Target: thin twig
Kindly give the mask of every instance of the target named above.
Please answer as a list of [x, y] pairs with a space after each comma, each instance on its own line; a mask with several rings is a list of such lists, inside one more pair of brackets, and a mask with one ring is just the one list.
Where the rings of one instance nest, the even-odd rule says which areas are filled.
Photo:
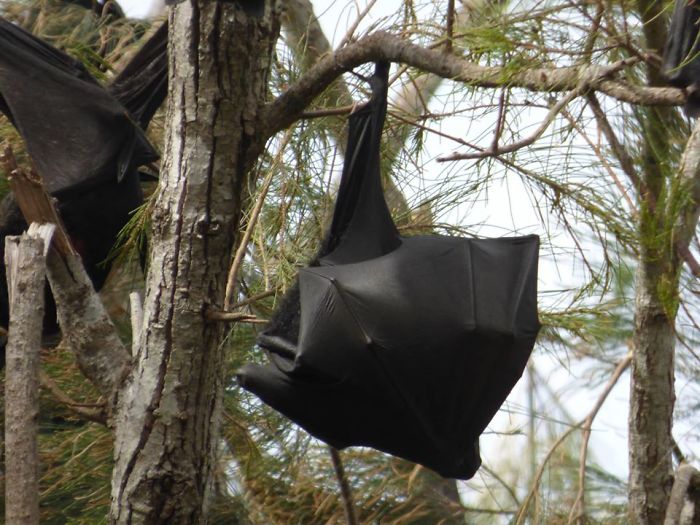
[[500, 483], [502, 487], [506, 490], [512, 499], [515, 504], [516, 504], [519, 508], [521, 504], [519, 499], [512, 486], [509, 484], [493, 470], [486, 465], [482, 465], [481, 469], [487, 473]]
[[618, 364], [592, 410], [589, 413], [580, 426], [583, 431], [579, 462], [579, 489], [568, 519], [567, 525], [570, 525], [575, 520], [580, 523], [584, 523], [585, 519], [585, 480], [587, 453], [591, 432], [591, 427], [594, 420], [603, 404], [621, 376], [629, 366], [632, 358], [632, 354], [630, 351]]
[[[568, 119], [570, 123], [584, 139], [596, 154], [601, 162], [602, 166], [606, 170], [630, 208], [630, 212], [633, 216], [637, 215], [635, 205], [629, 193], [613, 169], [599, 146], [595, 144], [579, 121], [567, 111], [565, 110], [561, 113]], [[619, 159], [618, 157], [618, 162], [623, 162]]]
[[268, 297], [273, 295], [278, 291], [273, 289], [274, 290], [268, 290], [254, 295], [231, 306], [231, 310], [236, 310], [243, 307], [251, 304]]
[[672, 448], [672, 452], [677, 461], [678, 461], [679, 465], [687, 462], [685, 454], [682, 451], [680, 447], [674, 437], [672, 435], [671, 440]]
[[635, 170], [633, 160], [620, 143], [613, 129], [594, 92], [589, 92], [586, 96], [590, 107], [597, 121], [599, 127], [605, 136], [620, 164], [622, 170], [637, 190], [646, 194], [644, 183], [638, 176]]
[[292, 137], [294, 128], [290, 128], [285, 134], [275, 158], [263, 183], [259, 194], [249, 219], [243, 236], [240, 242], [229, 271], [226, 288], [224, 306], [224, 310], [230, 310], [234, 295], [237, 275], [243, 260], [246, 250], [264, 203], [277, 167], [281, 161], [285, 149]]
[[[564, 432], [550, 448], [544, 458], [538, 470], [527, 495], [520, 508], [516, 520], [515, 525], [522, 525], [527, 516], [527, 510], [532, 499], [537, 492], [539, 485], [547, 464], [558, 447], [576, 430], [581, 428], [591, 416], [594, 418], [615, 384], [628, 365], [631, 360], [631, 353], [629, 353], [616, 368], [604, 391], [599, 397], [594, 407], [588, 415], [579, 424], [572, 426]], [[621, 365], [626, 362], [626, 365], [621, 370]]]
[[351, 105], [342, 106], [334, 108], [326, 108], [313, 110], [309, 110], [302, 113], [300, 117], [302, 119], [309, 119], [325, 117], [330, 116], [337, 116], [349, 114], [356, 107], [356, 103]]
[[349, 484], [346, 476], [341, 458], [338, 450], [333, 447], [329, 447], [329, 451], [337, 479], [339, 484], [346, 517], [347, 525], [358, 525], [355, 509]]
[[495, 151], [497, 150], [505, 123], [506, 104], [506, 100], [508, 91], [504, 87], [501, 91], [499, 98], [498, 109], [498, 113], [496, 121], [496, 128], [494, 132], [494, 136], [491, 147], [491, 150]]
[[376, 3], [377, 0], [371, 0], [362, 12], [358, 13], [358, 15], [341, 40], [338, 46], [338, 49], [342, 48], [350, 42], [357, 28], [361, 22], [367, 15]]
[[[55, 399], [82, 418], [105, 425], [107, 421], [104, 405], [82, 404], [75, 401], [66, 394], [44, 371], [39, 371], [40, 386], [50, 392]], [[87, 408], [90, 406], [98, 406], [101, 408]]]
[[237, 312], [226, 312], [212, 309], [208, 309], [206, 314], [207, 320], [212, 321], [234, 322], [238, 322], [254, 324], [265, 324], [270, 321], [256, 317], [255, 315]]
[[571, 91], [565, 96], [552, 106], [548, 113], [537, 129], [529, 136], [519, 141], [503, 146], [494, 148], [493, 145], [484, 151], [476, 153], [455, 153], [450, 156], [438, 158], [437, 162], [444, 162], [460, 160], [470, 160], [498, 156], [516, 151], [532, 144], [539, 139], [563, 108], [576, 97], [580, 96], [584, 88], [580, 87]]

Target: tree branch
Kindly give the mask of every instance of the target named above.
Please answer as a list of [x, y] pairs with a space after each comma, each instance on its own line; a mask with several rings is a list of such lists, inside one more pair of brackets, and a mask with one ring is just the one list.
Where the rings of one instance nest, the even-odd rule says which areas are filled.
[[622, 374], [628, 367], [631, 361], [631, 352], [617, 365], [606, 386], [588, 415], [582, 421], [566, 430], [549, 449], [538, 469], [527, 495], [525, 499], [522, 503], [516, 517], [516, 525], [521, 525], [527, 517], [527, 510], [532, 500], [536, 493], [545, 470], [547, 464], [558, 447], [576, 430], [582, 428], [590, 432], [590, 425]]
[[581, 523], [585, 523], [585, 479], [588, 444], [590, 439], [593, 422], [603, 404], [623, 373], [627, 370], [632, 359], [631, 351], [625, 358], [620, 361], [602, 392], [593, 408], [584, 420], [581, 425], [583, 432], [582, 441], [580, 451], [579, 476], [579, 489], [569, 516], [568, 524], [576, 522]]
[[99, 408], [89, 407], [76, 402], [69, 396], [56, 384], [52, 378], [42, 371], [39, 371], [39, 378], [41, 387], [46, 389], [57, 401], [64, 405], [78, 416], [87, 420], [106, 425], [107, 421], [106, 412], [103, 407]]
[[57, 307], [58, 318], [64, 340], [75, 354], [79, 368], [88, 379], [95, 384], [103, 395], [108, 398], [108, 408], [113, 402], [116, 388], [125, 376], [130, 360], [130, 355], [117, 335], [116, 330], [77, 255], [68, 255], [63, 258], [54, 251], [50, 253], [47, 262], [48, 276]]
[[597, 122], [599, 127], [612, 149], [613, 153], [618, 160], [621, 168], [636, 190], [644, 192], [646, 191], [641, 180], [637, 174], [635, 169], [633, 160], [619, 141], [594, 92], [592, 92], [587, 95], [590, 108]]
[[[700, 119], [698, 119], [688, 141], [681, 161], [680, 172], [680, 192], [684, 192], [678, 197], [684, 201], [673, 234], [673, 241], [676, 248], [687, 262], [686, 252], [690, 255], [688, 248], [693, 237], [700, 217]], [[688, 263], [695, 274], [697, 262], [693, 260], [695, 264]]]
[[446, 157], [437, 158], [437, 162], [443, 162], [472, 159], [480, 159], [497, 156], [513, 152], [533, 144], [536, 140], [540, 138], [562, 109], [575, 98], [581, 95], [582, 89], [579, 88], [570, 92], [555, 104], [551, 108], [545, 118], [531, 135], [523, 139], [504, 146], [499, 146], [495, 139], [490, 148], [474, 153], [455, 153]]
[[[672, 490], [664, 521], [664, 525], [680, 525], [690, 522], [683, 519], [683, 512], [687, 502], [690, 500], [691, 504], [694, 508], [695, 513], [700, 512], [700, 500], [694, 502], [690, 496], [691, 491], [700, 489], [700, 472], [688, 464], [681, 464], [676, 472]], [[692, 523], [696, 523], [694, 519]]]
[[[537, 92], [552, 92], [569, 91], [583, 85], [606, 94], [618, 100], [634, 104], [673, 106], [684, 104], [686, 96], [682, 90], [669, 87], [649, 87], [631, 84], [618, 80], [605, 78], [607, 67], [594, 65], [584, 67], [536, 68], [512, 72], [505, 67], [481, 66], [438, 50], [433, 50], [418, 46], [387, 32], [377, 31], [323, 58], [286, 91], [264, 108], [263, 117], [265, 123], [266, 135], [270, 136], [294, 122], [313, 99], [340, 75], [366, 62], [382, 60], [402, 63], [445, 78], [479, 87], [518, 87]], [[628, 65], [639, 59], [634, 58], [626, 60], [624, 65]]]

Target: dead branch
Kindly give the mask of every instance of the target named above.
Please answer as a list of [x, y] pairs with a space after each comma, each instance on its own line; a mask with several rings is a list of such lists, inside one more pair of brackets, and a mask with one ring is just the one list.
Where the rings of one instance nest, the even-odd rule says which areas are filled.
[[0, 158], [9, 176], [8, 181], [18, 206], [28, 224], [35, 222], [39, 224], [56, 224], [57, 228], [53, 235], [53, 245], [61, 254], [75, 254], [63, 224], [53, 204], [53, 200], [45, 193], [40, 176], [32, 170], [28, 173], [18, 167], [11, 146], [6, 146]]
[[39, 524], [38, 476], [39, 460], [37, 439], [39, 406], [38, 392], [39, 356], [43, 323], [44, 305], [45, 256], [53, 231], [52, 224], [47, 228], [34, 228], [21, 236], [8, 236], [5, 240], [5, 261], [7, 272], [10, 318], [8, 339], [6, 348], [5, 387], [5, 457], [6, 461], [5, 486], [5, 515], [7, 523]]
[[[73, 249], [51, 198], [46, 192], [39, 176], [34, 173], [27, 174], [20, 169], [14, 169], [11, 178], [11, 187], [27, 222], [52, 223], [57, 225], [53, 246], [47, 257], [47, 273], [57, 307], [58, 319], [65, 341], [75, 353], [79, 367], [88, 379], [94, 383], [107, 398], [111, 400], [117, 385], [124, 376], [130, 357], [119, 337], [77, 254]], [[12, 156], [11, 151], [5, 150], [5, 160]]]

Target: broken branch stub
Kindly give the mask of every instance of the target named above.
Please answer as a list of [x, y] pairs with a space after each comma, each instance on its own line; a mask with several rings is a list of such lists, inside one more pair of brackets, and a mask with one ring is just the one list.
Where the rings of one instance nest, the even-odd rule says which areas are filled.
[[35, 173], [26, 174], [23, 170], [15, 167], [10, 178], [10, 184], [20, 208], [27, 222], [53, 223], [57, 227], [52, 248], [47, 258], [47, 273], [57, 308], [58, 319], [64, 339], [75, 354], [79, 366], [84, 375], [108, 398], [108, 410], [112, 402], [116, 387], [124, 376], [131, 356], [122, 343], [77, 253], [73, 248], [53, 201], [44, 188], [40, 176]]
[[54, 228], [51, 224], [38, 225], [32, 224], [29, 231], [21, 236], [13, 236], [5, 238], [5, 260], [8, 284], [10, 320], [7, 345], [5, 351], [6, 364], [5, 373], [5, 517], [7, 523], [20, 523], [30, 525], [39, 524], [39, 486], [38, 482], [39, 460], [37, 439], [39, 406], [39, 361], [44, 307], [45, 258]]

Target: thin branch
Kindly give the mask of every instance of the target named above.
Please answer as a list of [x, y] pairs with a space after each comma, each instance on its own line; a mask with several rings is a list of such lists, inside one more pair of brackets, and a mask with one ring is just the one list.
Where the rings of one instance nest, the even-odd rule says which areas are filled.
[[275, 158], [262, 185], [247, 224], [246, 229], [235, 254], [228, 275], [224, 305], [224, 310], [230, 310], [234, 295], [237, 275], [244, 258], [246, 250], [260, 214], [274, 175], [276, 171], [277, 166], [281, 163], [283, 154], [292, 137], [293, 129], [289, 129], [282, 140]]
[[677, 442], [672, 436], [671, 440], [672, 444], [672, 452], [677, 461], [678, 461], [679, 465], [686, 462], [686, 457]]
[[676, 249], [681, 258], [685, 261], [689, 269], [694, 277], [700, 278], [700, 263], [694, 256], [685, 243], [678, 241], [676, 244]]
[[562, 113], [569, 121], [572, 127], [574, 127], [584, 139], [595, 153], [599, 159], [604, 168], [608, 173], [623, 197], [628, 204], [630, 211], [633, 216], [636, 216], [636, 206], [629, 193], [618, 177], [600, 148], [588, 135], [584, 126], [580, 125], [582, 123], [567, 111], [563, 111]]
[[445, 162], [461, 160], [478, 159], [499, 156], [519, 150], [532, 144], [539, 139], [563, 108], [575, 98], [581, 95], [583, 88], [579, 88], [570, 92], [553, 106], [539, 126], [531, 135], [519, 141], [507, 145], [494, 148], [493, 144], [486, 150], [475, 153], [455, 153], [451, 155], [438, 158], [436, 162]]
[[274, 295], [278, 291], [273, 289], [274, 290], [268, 290], [254, 295], [231, 306], [231, 310], [236, 310], [248, 305], [256, 302], [263, 299]]
[[212, 309], [208, 309], [206, 315], [207, 320], [211, 321], [232, 322], [240, 322], [254, 324], [265, 324], [269, 322], [269, 320], [258, 318], [255, 315], [237, 312], [226, 312]]
[[374, 6], [378, 0], [370, 0], [363, 11], [361, 11], [348, 29], [338, 45], [338, 48], [342, 48], [350, 42], [357, 28], [361, 22], [367, 15]]
[[[551, 108], [546, 116], [534, 133], [524, 139], [505, 146], [498, 147], [496, 143], [500, 134], [501, 120], [503, 118], [499, 107], [499, 121], [497, 124], [496, 136], [494, 142], [489, 149], [475, 153], [470, 153], [462, 154], [456, 153], [446, 157], [438, 158], [437, 161], [442, 162], [472, 159], [480, 159], [498, 156], [516, 151], [532, 144], [539, 139], [560, 112], [565, 108], [568, 103], [588, 90], [588, 85], [581, 85], [570, 92], [553, 106]], [[608, 77], [623, 68], [628, 64], [627, 60], [621, 60], [612, 64], [600, 72], [601, 77]]]
[[498, 111], [496, 122], [496, 127], [491, 147], [491, 151], [497, 151], [500, 140], [505, 123], [508, 89], [502, 89], [499, 96]]
[[107, 417], [103, 404], [101, 408], [89, 408], [82, 404], [75, 401], [66, 394], [44, 371], [39, 371], [39, 378], [41, 387], [45, 389], [58, 401], [80, 417], [87, 420], [106, 425], [107, 421]]
[[521, 503], [514, 490], [512, 486], [509, 484], [493, 470], [486, 465], [482, 465], [481, 468], [483, 470], [499, 482], [503, 488], [507, 491], [509, 495], [517, 506], [520, 507]]
[[623, 147], [619, 141], [611, 125], [594, 92], [588, 92], [587, 97], [590, 107], [599, 126], [619, 163], [622, 170], [636, 189], [642, 193], [646, 192], [643, 182], [638, 176], [634, 167], [634, 163], [631, 157]]
[[[680, 197], [684, 199], [684, 205], [678, 214], [679, 218], [673, 230], [673, 242], [676, 247], [687, 260], [689, 252], [688, 247], [695, 233], [700, 215], [700, 119], [698, 119], [686, 145], [681, 162], [679, 191], [686, 193]], [[694, 259], [690, 266], [692, 271], [696, 275], [697, 263]]]
[[351, 105], [342, 106], [335, 108], [325, 108], [307, 111], [303, 112], [300, 116], [301, 119], [309, 119], [325, 117], [332, 116], [340, 116], [350, 114], [356, 107], [355, 103]]
[[582, 442], [580, 451], [578, 480], [579, 482], [579, 489], [568, 519], [567, 525], [571, 524], [575, 521], [581, 523], [585, 523], [585, 479], [588, 445], [590, 438], [592, 424], [600, 409], [621, 376], [629, 366], [633, 355], [630, 351], [618, 364], [592, 410], [584, 420], [581, 425], [583, 431]]
[[[533, 498], [536, 494], [547, 464], [556, 450], [574, 431], [583, 427], [589, 419], [592, 421], [621, 375], [628, 366], [631, 359], [631, 354], [628, 354], [616, 368], [602, 393], [593, 408], [586, 417], [582, 421], [566, 430], [549, 449], [545, 457], [540, 465], [526, 497], [521, 506], [517, 515], [515, 525], [522, 525], [527, 516], [527, 510]], [[626, 365], [621, 369], [622, 364]]]
[[341, 458], [338, 450], [329, 446], [329, 450], [335, 473], [339, 484], [344, 507], [347, 525], [358, 525], [356, 514], [353, 501], [349, 483], [346, 476]]
[[530, 503], [535, 495], [547, 464], [556, 450], [578, 427], [572, 426], [560, 436], [550, 448], [544, 458], [537, 471], [535, 478], [532, 483], [529, 491], [518, 512], [515, 525], [521, 525], [527, 516]]

